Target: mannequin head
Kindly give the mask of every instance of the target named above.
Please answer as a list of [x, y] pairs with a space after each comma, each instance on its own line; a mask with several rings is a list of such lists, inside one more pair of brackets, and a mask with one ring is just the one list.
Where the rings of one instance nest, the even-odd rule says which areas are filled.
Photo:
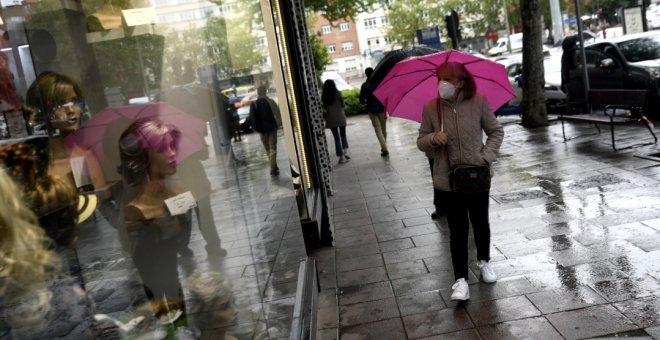
[[27, 91], [26, 99], [26, 103], [37, 112], [37, 121], [44, 121], [51, 133], [59, 132], [64, 135], [68, 134], [76, 130], [80, 127], [82, 115], [85, 108], [83, 93], [78, 84], [68, 77], [51, 71], [47, 71], [40, 74]]
[[229, 287], [225, 277], [221, 273], [215, 272], [196, 272], [188, 278], [191, 296], [190, 309], [189, 313], [193, 318], [193, 322], [196, 328], [203, 334], [206, 332], [216, 332], [221, 331], [236, 324], [236, 320], [238, 313], [234, 300], [233, 293]]
[[176, 172], [176, 153], [180, 137], [180, 133], [175, 126], [152, 119], [141, 119], [130, 125], [122, 134], [119, 140], [120, 160], [120, 172], [125, 182], [129, 185], [140, 185], [151, 179], [163, 178]]

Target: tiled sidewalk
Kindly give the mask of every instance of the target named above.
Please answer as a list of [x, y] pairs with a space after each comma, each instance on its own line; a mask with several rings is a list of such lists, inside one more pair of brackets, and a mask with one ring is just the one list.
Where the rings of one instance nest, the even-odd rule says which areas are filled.
[[[348, 137], [353, 157], [349, 163], [336, 165], [333, 176], [335, 192], [331, 199], [336, 246], [318, 251], [321, 291], [318, 325], [320, 339], [383, 339], [521, 339], [570, 339], [606, 336], [660, 338], [660, 163], [633, 156], [660, 152], [656, 145], [616, 152], [611, 150], [608, 134], [563, 142], [560, 125], [554, 121], [548, 128], [529, 130], [517, 125], [517, 119], [503, 120], [506, 135], [495, 170], [491, 196], [492, 264], [501, 280], [494, 284], [479, 283], [475, 275], [477, 264], [472, 264], [469, 283], [472, 300], [460, 306], [449, 300], [453, 278], [446, 220], [432, 221], [432, 188], [427, 160], [415, 145], [418, 124], [397, 119], [388, 120], [389, 158], [381, 158], [377, 141], [367, 116], [349, 118]], [[646, 136], [642, 127], [616, 127], [620, 145]], [[568, 126], [572, 133], [593, 128], [586, 125]], [[475, 256], [473, 246], [470, 256], [474, 262]]]

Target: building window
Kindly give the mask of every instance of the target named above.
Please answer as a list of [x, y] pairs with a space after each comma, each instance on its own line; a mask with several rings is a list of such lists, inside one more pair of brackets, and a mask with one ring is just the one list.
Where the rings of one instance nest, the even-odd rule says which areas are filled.
[[365, 20], [365, 28], [370, 29], [368, 28], [373, 28], [377, 27], [377, 22], [376, 18], [370, 18]]
[[266, 45], [266, 38], [264, 37], [260, 37], [256, 39], [256, 46], [259, 47], [265, 47]]
[[345, 31], [349, 30], [350, 27], [349, 23], [343, 22], [342, 24], [341, 22], [339, 26], [340, 30], [341, 31]]
[[381, 17], [381, 24], [382, 26], [386, 26], [389, 25], [389, 21], [387, 17]]
[[326, 45], [326, 46], [328, 53], [334, 53], [336, 49], [335, 50], [335, 45], [333, 44], [329, 45]]
[[330, 34], [332, 32], [332, 28], [331, 25], [325, 25], [321, 26], [321, 32], [324, 34]]
[[343, 51], [352, 50], [353, 48], [353, 42], [348, 41], [350, 42], [343, 42], [342, 45], [342, 49]]

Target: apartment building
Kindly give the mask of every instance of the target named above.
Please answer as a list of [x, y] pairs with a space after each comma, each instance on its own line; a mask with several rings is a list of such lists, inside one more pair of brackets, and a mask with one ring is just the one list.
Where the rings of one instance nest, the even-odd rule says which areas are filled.
[[343, 20], [336, 22], [331, 22], [320, 15], [315, 26], [315, 31], [321, 33], [322, 40], [333, 60], [332, 64], [325, 68], [329, 71], [334, 71], [340, 74], [344, 79], [348, 80], [361, 77], [362, 71], [364, 64], [362, 59], [358, 41], [358, 35], [355, 22], [351, 20]]
[[383, 5], [380, 5], [371, 12], [366, 12], [358, 14], [356, 18], [356, 24], [359, 48], [364, 68], [369, 67], [374, 67], [383, 56], [387, 52], [397, 48], [386, 36], [389, 26], [389, 22], [387, 17], [387, 13]]

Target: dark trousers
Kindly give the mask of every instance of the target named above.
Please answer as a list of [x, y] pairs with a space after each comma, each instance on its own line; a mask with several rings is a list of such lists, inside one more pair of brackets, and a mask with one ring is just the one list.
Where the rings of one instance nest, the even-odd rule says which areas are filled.
[[463, 278], [468, 279], [468, 245], [469, 227], [472, 223], [474, 238], [477, 250], [477, 261], [482, 260], [489, 261], [490, 242], [489, 209], [489, 192], [465, 194], [445, 191], [440, 191], [440, 203], [445, 209], [447, 219], [450, 231], [450, 246], [455, 279]]
[[342, 156], [345, 149], [350, 148], [347, 141], [346, 130], [346, 126], [339, 127], [333, 128], [330, 129], [333, 135], [336, 151], [336, 156]]
[[[434, 186], [433, 191], [434, 191], [433, 202], [435, 209], [435, 211], [439, 213], [442, 210], [440, 206], [440, 190], [437, 189], [436, 190]], [[434, 159], [432, 158], [428, 158], [429, 164], [430, 166], [431, 176], [433, 179], [433, 175]]]

